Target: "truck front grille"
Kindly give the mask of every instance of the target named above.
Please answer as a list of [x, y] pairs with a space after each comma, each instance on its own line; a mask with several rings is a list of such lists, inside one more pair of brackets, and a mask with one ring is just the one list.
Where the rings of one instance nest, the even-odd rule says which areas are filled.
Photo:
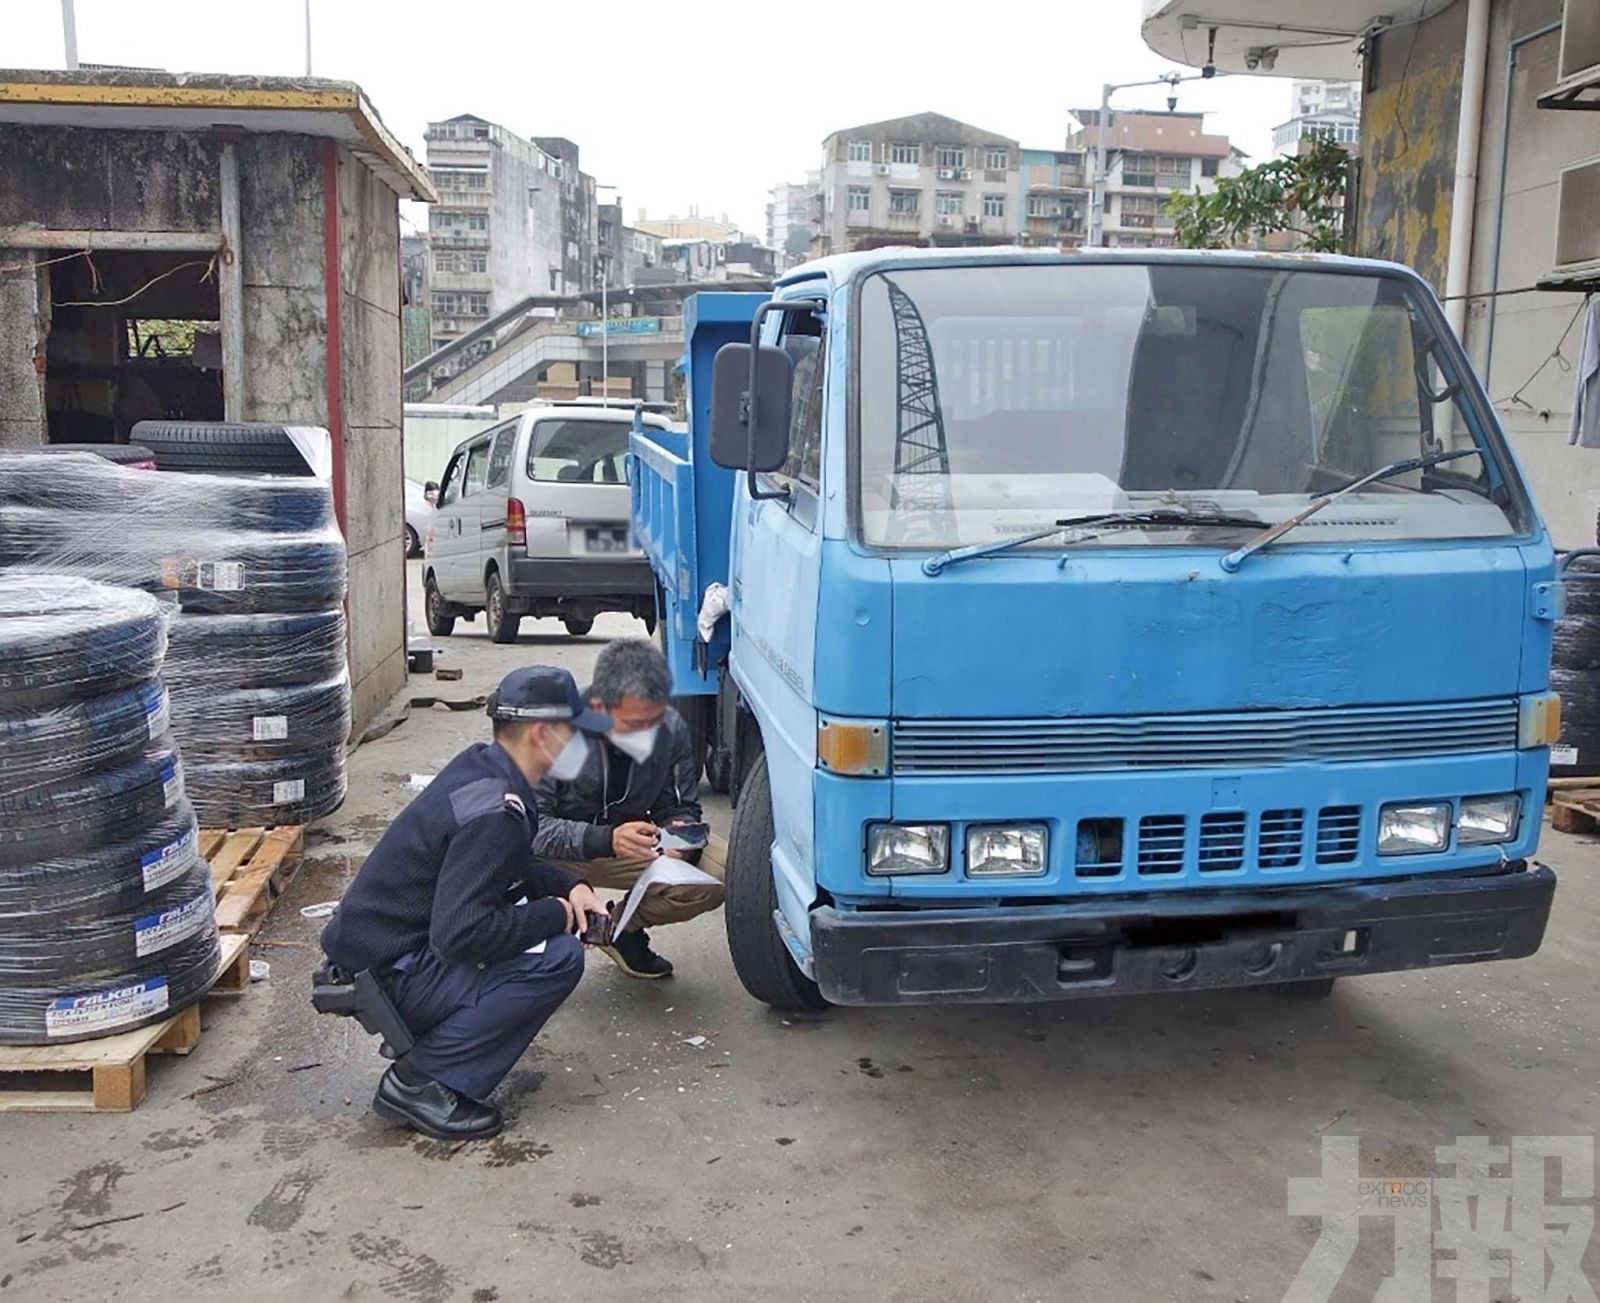
[[898, 775], [1053, 773], [1147, 769], [1232, 768], [1283, 765], [1304, 762], [1354, 762], [1515, 749], [1517, 742], [1517, 703], [1513, 697], [1469, 702], [1104, 717], [996, 719], [898, 719], [893, 724], [893, 772]]

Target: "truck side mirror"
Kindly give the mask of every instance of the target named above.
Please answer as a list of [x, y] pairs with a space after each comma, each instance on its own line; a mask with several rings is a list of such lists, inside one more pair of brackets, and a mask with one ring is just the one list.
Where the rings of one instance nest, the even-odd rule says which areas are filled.
[[781, 468], [787, 459], [793, 375], [793, 363], [788, 353], [777, 347], [761, 346], [754, 352], [755, 386], [751, 388], [752, 348], [747, 344], [725, 344], [714, 358], [709, 449], [713, 462], [728, 469], [768, 472]]

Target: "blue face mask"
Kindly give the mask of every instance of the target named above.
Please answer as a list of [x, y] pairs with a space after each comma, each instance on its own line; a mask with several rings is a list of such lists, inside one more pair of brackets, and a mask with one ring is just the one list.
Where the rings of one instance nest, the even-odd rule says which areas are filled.
[[541, 741], [541, 748], [549, 762], [548, 775], [557, 781], [566, 782], [572, 781], [583, 769], [588, 753], [588, 740], [581, 732], [575, 731], [562, 749], [553, 758]]

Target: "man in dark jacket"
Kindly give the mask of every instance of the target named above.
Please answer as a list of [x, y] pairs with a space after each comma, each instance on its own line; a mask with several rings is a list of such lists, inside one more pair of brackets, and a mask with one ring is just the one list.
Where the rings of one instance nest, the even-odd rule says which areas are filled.
[[495, 739], [459, 753], [395, 819], [359, 870], [320, 939], [330, 961], [348, 973], [373, 972], [417, 1042], [383, 1077], [372, 1105], [377, 1113], [439, 1139], [472, 1139], [496, 1134], [504, 1124], [498, 1110], [484, 1101], [577, 984], [583, 969], [582, 948], [576, 937], [604, 907], [580, 875], [536, 859], [531, 842], [538, 822], [533, 786], [548, 773], [576, 773], [589, 746], [586, 735], [604, 735], [612, 721], [587, 707], [567, 670], [534, 666], [509, 673], [487, 703]]
[[[701, 822], [698, 786], [700, 759], [694, 752], [687, 725], [668, 703], [671, 693], [670, 672], [660, 651], [649, 641], [629, 639], [610, 642], [598, 657], [588, 697], [591, 708], [604, 711], [613, 722], [604, 744], [592, 748], [576, 778], [549, 775], [535, 787], [540, 817], [534, 840], [535, 852], [581, 874], [594, 887], [628, 890], [657, 857], [660, 828]], [[604, 952], [629, 976], [648, 979], [669, 977], [672, 964], [652, 951], [646, 928], [681, 922], [721, 905], [724, 893], [720, 884], [650, 885], [628, 927]], [[720, 867], [699, 866], [716, 877]]]

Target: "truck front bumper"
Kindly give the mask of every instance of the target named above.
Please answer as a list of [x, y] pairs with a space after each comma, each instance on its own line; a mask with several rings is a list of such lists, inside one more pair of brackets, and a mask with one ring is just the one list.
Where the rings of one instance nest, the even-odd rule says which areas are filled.
[[1491, 874], [1443, 876], [1251, 892], [1177, 892], [994, 909], [814, 910], [811, 915], [815, 976], [824, 997], [836, 1004], [875, 1005], [945, 1002], [1016, 1002], [1272, 984], [1528, 956], [1541, 944], [1557, 880], [1549, 868], [1518, 863]]

